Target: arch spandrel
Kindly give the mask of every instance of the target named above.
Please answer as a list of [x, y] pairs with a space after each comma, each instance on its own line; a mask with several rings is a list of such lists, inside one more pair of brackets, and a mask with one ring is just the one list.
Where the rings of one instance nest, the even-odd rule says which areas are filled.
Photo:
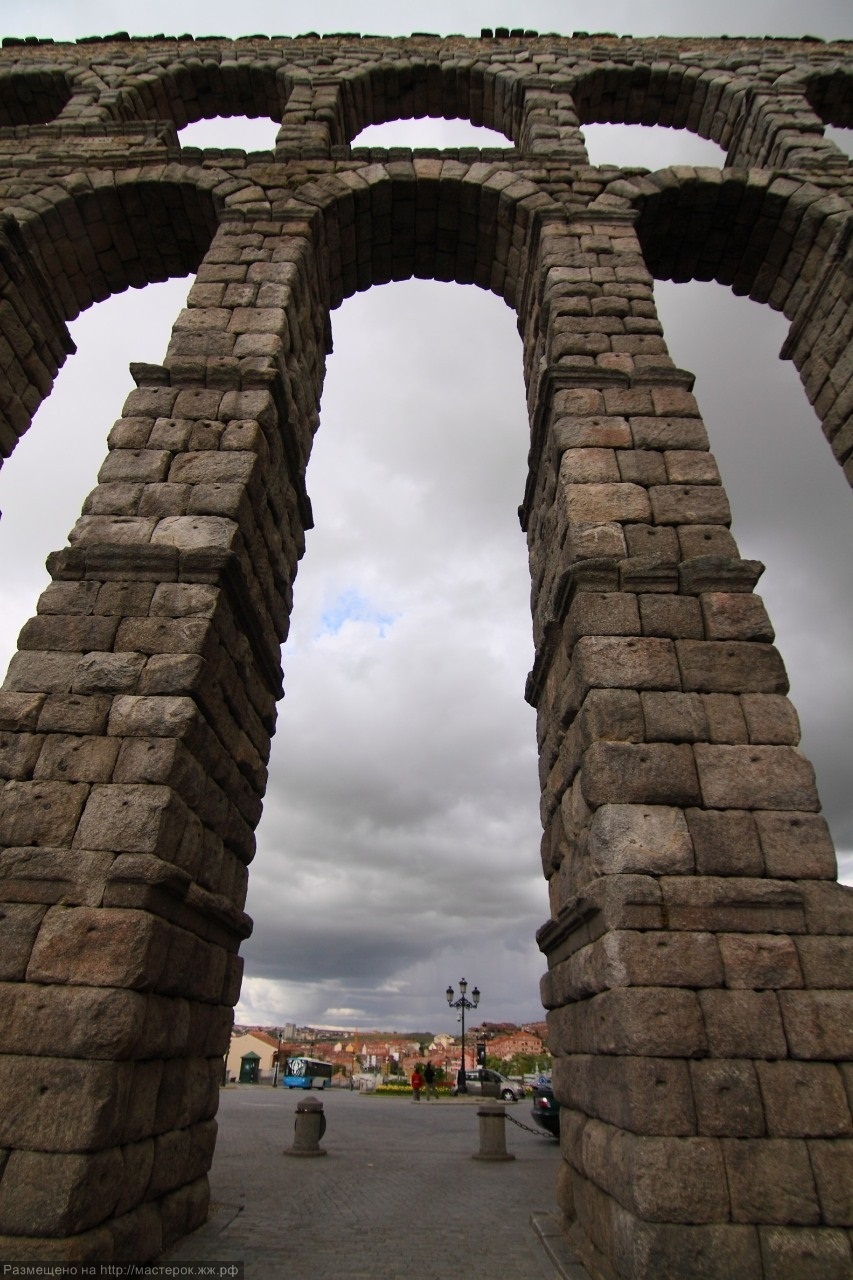
[[[813, 325], [841, 312], [848, 192], [842, 176], [806, 172], [817, 151], [791, 142], [791, 172], [675, 170], [644, 176], [593, 170], [572, 147], [580, 124], [568, 80], [596, 52], [633, 67], [624, 108], [651, 120], [650, 85], [664, 102], [676, 43], [518, 37], [369, 43], [339, 40], [213, 44], [220, 58], [252, 53], [263, 95], [279, 54], [306, 73], [286, 99], [275, 159], [183, 163], [170, 137], [151, 140], [158, 157], [130, 170], [110, 129], [96, 158], [83, 147], [126, 90], [123, 70], [67, 103], [64, 122], [81, 124], [81, 163], [56, 166], [50, 124], [28, 132], [37, 163], [14, 174], [3, 194], [8, 226], [5, 334], [61, 346], [62, 314], [177, 263], [199, 273], [162, 364], [142, 366], [70, 545], [50, 558], [52, 581], [24, 632], [0, 699], [7, 748], [0, 825], [0, 865], [16, 959], [0, 1025], [0, 1077], [16, 1101], [0, 1113], [0, 1235], [61, 1256], [152, 1258], [205, 1217], [218, 1068], [239, 987], [244, 894], [264, 788], [294, 577], [312, 515], [304, 474], [319, 415], [331, 309], [360, 288], [413, 275], [474, 283], [499, 295], [518, 313], [533, 440], [523, 514], [530, 554], [536, 658], [526, 694], [538, 711], [544, 868], [552, 911], [538, 938], [549, 963], [543, 989], [566, 1124], [558, 1203], [563, 1225], [593, 1273], [630, 1278], [685, 1273], [699, 1255], [713, 1280], [760, 1274], [760, 1235], [772, 1230], [793, 1258], [838, 1248], [835, 1225], [803, 1236], [763, 1178], [780, 1114], [814, 1215], [837, 1216], [835, 1138], [853, 1131], [837, 1065], [846, 1057], [846, 995], [826, 982], [839, 935], [851, 928], [849, 894], [834, 882], [834, 853], [757, 586], [762, 566], [741, 557], [689, 374], [673, 366], [653, 303], [653, 275], [712, 275], [784, 309], [794, 323], [793, 355], [824, 381], [814, 397], [819, 414], [843, 413], [845, 366], [838, 346], [818, 345]], [[691, 42], [690, 63], [708, 93], [684, 117], [759, 160], [796, 134], [796, 112], [772, 119], [781, 97], [761, 72], [746, 129], [736, 86], [750, 78], [751, 59], [780, 76], [827, 53], [744, 41], [737, 66], [730, 42]], [[460, 111], [511, 124], [519, 149], [488, 160], [393, 155], [371, 163], [334, 153], [360, 118], [392, 111]], [[163, 93], [210, 110], [183, 46], [111, 45], [117, 64], [144, 53]], [[47, 385], [23, 347], [6, 377], [19, 417]], [[58, 1125], [46, 1118], [43, 1099], [72, 1077], [78, 1104]], [[487, 66], [482, 82], [444, 73], [466, 51]], [[795, 1105], [802, 1089], [823, 1099], [819, 1133]], [[81, 45], [68, 54], [82, 80], [100, 60]], [[141, 1143], [152, 1160], [147, 1181], [126, 1176]], [[506, 74], [509, 51], [531, 70]], [[726, 1069], [743, 1085], [733, 1100]]]
[[58, 67], [45, 70], [25, 64], [5, 70], [0, 77], [0, 129], [42, 124], [55, 120], [71, 97], [72, 86], [64, 70]]

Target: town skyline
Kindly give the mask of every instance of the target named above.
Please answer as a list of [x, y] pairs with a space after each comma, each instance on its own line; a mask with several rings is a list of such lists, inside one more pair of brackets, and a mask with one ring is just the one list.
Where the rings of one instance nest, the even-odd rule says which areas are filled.
[[[292, 1027], [293, 1035], [289, 1037], [295, 1040], [304, 1039], [307, 1034], [321, 1032], [327, 1040], [339, 1037], [393, 1037], [412, 1040], [427, 1038], [435, 1039], [443, 1035], [456, 1039], [461, 1038], [456, 1033], [421, 1029], [399, 1030], [395, 1028], [344, 1026], [325, 1027], [314, 1023], [297, 1024], [288, 1019], [280, 1023], [254, 1023], [234, 1022], [232, 1034], [247, 1032], [263, 1032], [270, 1034]], [[494, 1022], [487, 1020], [466, 1027], [466, 1038], [480, 1031], [513, 1029], [523, 1031], [541, 1028], [544, 1035], [547, 1023], [543, 1016], [519, 1022], [504, 1020]]]
[[504, 1074], [549, 1073], [551, 1061], [545, 1022], [529, 1023], [484, 1023], [466, 1029], [465, 1036], [446, 1033], [335, 1029], [326, 1033], [315, 1027], [254, 1027], [234, 1026], [225, 1063], [224, 1082], [275, 1084], [285, 1063], [298, 1058], [329, 1064], [336, 1076], [352, 1079], [361, 1076], [401, 1079], [426, 1062], [432, 1062], [445, 1080], [463, 1068], [498, 1067]]

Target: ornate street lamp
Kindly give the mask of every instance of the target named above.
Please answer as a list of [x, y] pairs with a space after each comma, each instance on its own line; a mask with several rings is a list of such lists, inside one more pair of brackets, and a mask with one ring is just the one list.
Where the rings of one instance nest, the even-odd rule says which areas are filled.
[[282, 1029], [278, 1027], [275, 1031], [278, 1042], [278, 1047], [275, 1057], [274, 1072], [273, 1076], [272, 1087], [277, 1087], [280, 1068], [280, 1060], [282, 1041]]
[[454, 1001], [454, 989], [449, 985], [445, 993], [449, 1007], [460, 1010], [462, 1027], [461, 1044], [461, 1064], [457, 1079], [457, 1093], [468, 1093], [465, 1072], [465, 1009], [473, 1009], [478, 1006], [481, 994], [476, 985], [472, 991], [472, 1000], [468, 1000], [466, 995], [468, 983], [463, 978], [459, 982], [460, 997]]

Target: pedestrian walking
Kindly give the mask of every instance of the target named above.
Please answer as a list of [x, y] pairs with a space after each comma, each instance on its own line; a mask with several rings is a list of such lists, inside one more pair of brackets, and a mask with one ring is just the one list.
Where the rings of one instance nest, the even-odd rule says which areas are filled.
[[411, 1085], [413, 1092], [415, 1102], [419, 1102], [421, 1091], [424, 1087], [424, 1078], [417, 1066], [412, 1073], [411, 1078]]
[[435, 1084], [435, 1070], [431, 1062], [432, 1061], [428, 1061], [424, 1069], [423, 1076], [425, 1086], [424, 1095], [427, 1100], [431, 1098], [438, 1099], [438, 1093]]

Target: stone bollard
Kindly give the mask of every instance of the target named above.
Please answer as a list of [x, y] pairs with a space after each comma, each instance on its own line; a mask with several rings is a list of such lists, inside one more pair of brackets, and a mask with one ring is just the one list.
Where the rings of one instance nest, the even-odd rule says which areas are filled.
[[482, 1105], [478, 1110], [479, 1124], [480, 1150], [471, 1158], [492, 1161], [506, 1161], [515, 1160], [515, 1155], [506, 1152], [505, 1126], [506, 1118], [505, 1105], [498, 1103]]
[[319, 1147], [319, 1141], [326, 1129], [326, 1121], [321, 1100], [308, 1099], [297, 1103], [293, 1147], [284, 1150], [285, 1155], [301, 1157], [323, 1156], [327, 1154], [326, 1150]]

